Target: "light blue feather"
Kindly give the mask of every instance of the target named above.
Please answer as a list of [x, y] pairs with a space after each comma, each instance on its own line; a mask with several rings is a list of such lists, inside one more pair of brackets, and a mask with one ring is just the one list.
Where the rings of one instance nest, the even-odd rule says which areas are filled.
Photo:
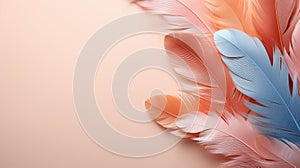
[[247, 106], [262, 117], [254, 116], [248, 116], [256, 124], [263, 134], [276, 138], [282, 141], [289, 141], [300, 147], [300, 98], [298, 92], [298, 85], [295, 78], [291, 95], [290, 88], [289, 74], [286, 64], [282, 58], [281, 52], [276, 48], [273, 55], [273, 65], [271, 64], [266, 50], [260, 40], [256, 38], [252, 38], [243, 32], [232, 29], [225, 30], [220, 30], [214, 34], [214, 38], [216, 45], [222, 56], [222, 58], [229, 70], [232, 78], [238, 90], [257, 101], [258, 103], [247, 102]]

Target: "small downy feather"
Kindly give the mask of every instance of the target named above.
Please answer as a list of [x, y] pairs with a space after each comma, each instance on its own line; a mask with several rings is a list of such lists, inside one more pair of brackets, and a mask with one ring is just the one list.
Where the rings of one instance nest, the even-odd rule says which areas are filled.
[[295, 147], [291, 148], [280, 142], [273, 139], [271, 140], [262, 135], [259, 134], [249, 121], [245, 120], [239, 115], [234, 116], [230, 114], [226, 121], [215, 115], [208, 115], [203, 113], [195, 112], [182, 116], [175, 124], [185, 132], [190, 133], [199, 133], [199, 137], [193, 139], [205, 147], [209, 151], [214, 154], [220, 154], [231, 159], [227, 162], [223, 163], [222, 166], [227, 167], [236, 167], [251, 168], [255, 167], [266, 168], [276, 168], [280, 167], [289, 168], [295, 168], [300, 166], [300, 162], [298, 158], [300, 153], [299, 149]]
[[294, 80], [292, 92], [290, 88], [289, 75], [287, 67], [279, 50], [275, 48], [273, 66], [269, 60], [267, 52], [261, 42], [256, 38], [252, 38], [243, 32], [232, 29], [217, 31], [214, 37], [217, 47], [222, 55], [223, 60], [231, 73], [231, 76], [237, 87], [241, 92], [257, 101], [258, 103], [247, 102], [247, 106], [254, 112], [260, 116], [249, 116], [249, 118], [253, 120], [261, 132], [266, 135], [277, 139], [283, 142], [289, 141], [300, 147], [300, 98], [298, 92], [298, 85], [296, 80]]

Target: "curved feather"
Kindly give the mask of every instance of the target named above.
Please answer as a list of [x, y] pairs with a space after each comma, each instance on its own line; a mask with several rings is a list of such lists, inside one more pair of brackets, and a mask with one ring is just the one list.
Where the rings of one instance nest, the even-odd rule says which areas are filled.
[[[206, 37], [196, 36], [191, 34], [179, 33], [175, 33], [165, 37], [165, 49], [174, 54], [168, 54], [170, 59], [171, 64], [174, 70], [179, 77], [181, 82], [185, 82], [187, 87], [184, 91], [192, 95], [199, 96], [200, 100], [198, 111], [208, 113], [209, 111], [216, 112], [221, 114], [224, 110], [224, 108], [231, 113], [248, 113], [249, 109], [245, 106], [243, 102], [245, 98], [241, 93], [237, 91], [235, 86], [223, 64], [215, 47], [210, 44]], [[198, 90], [193, 88], [194, 86], [198, 86]]]
[[181, 99], [179, 97], [171, 95], [159, 95], [149, 98], [145, 103], [145, 108], [149, 111], [149, 115], [150, 113], [153, 119], [154, 117], [156, 122], [157, 123], [165, 128], [175, 128], [174, 123], [180, 115], [181, 115], [186, 111], [183, 104]]
[[162, 107], [162, 113], [155, 121], [164, 128], [174, 128], [174, 123], [179, 116], [178, 113], [183, 108], [178, 105], [184, 105], [184, 113], [195, 111], [199, 111], [205, 113], [214, 112], [222, 115], [224, 108], [231, 113], [248, 113], [249, 109], [244, 104], [244, 99], [248, 99], [238, 91], [236, 89], [230, 77], [214, 47], [210, 45], [210, 43], [205, 37], [195, 36], [191, 34], [179, 33], [174, 33], [165, 37], [165, 49], [167, 50], [171, 65], [177, 75], [177, 79], [179, 80], [181, 87], [181, 98], [165, 95], [167, 105], [165, 108], [161, 106], [164, 101], [158, 99], [163, 99], [163, 95], [152, 97], [146, 101], [146, 108], [148, 109], [151, 101], [153, 98], [152, 106]]
[[[292, 149], [275, 140], [271, 140], [259, 134], [249, 121], [245, 120], [239, 115], [234, 116], [230, 115], [226, 121], [217, 116], [213, 116], [198, 112], [194, 112], [180, 118], [175, 124], [184, 131], [190, 133], [199, 133], [199, 137], [193, 139], [204, 146], [207, 150], [214, 154], [221, 154], [231, 159], [227, 162], [223, 163], [223, 167], [236, 167], [251, 168], [255, 167], [266, 168], [275, 168], [282, 167], [287, 168], [300, 166], [300, 162], [295, 158], [299, 158], [300, 150], [296, 148]], [[212, 121], [216, 122], [211, 126]]]
[[264, 134], [278, 139], [282, 141], [289, 141], [300, 147], [300, 98], [298, 92], [298, 85], [294, 80], [292, 94], [290, 94], [290, 84], [288, 71], [285, 62], [281, 60], [281, 53], [277, 48], [274, 52], [274, 59], [273, 66], [269, 61], [267, 52], [261, 42], [256, 38], [252, 38], [240, 31], [232, 29], [217, 31], [214, 37], [217, 47], [223, 56], [221, 57], [231, 73], [231, 76], [237, 87], [241, 92], [257, 101], [258, 103], [247, 102], [247, 106], [253, 111], [261, 116], [251, 116], [250, 118], [256, 121], [257, 126]]
[[177, 136], [188, 138], [195, 137], [199, 134], [187, 133], [186, 133], [179, 129], [175, 124], [179, 117], [184, 115], [190, 113], [191, 107], [192, 107], [190, 103], [177, 96], [173, 95], [157, 95], [152, 97], [151, 97], [145, 102], [145, 106], [148, 112], [157, 124], [166, 129], [169, 129], [171, 133]]

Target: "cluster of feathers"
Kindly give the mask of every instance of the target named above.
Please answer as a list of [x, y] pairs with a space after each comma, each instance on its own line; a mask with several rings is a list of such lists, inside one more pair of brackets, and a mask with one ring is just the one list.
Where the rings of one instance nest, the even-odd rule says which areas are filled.
[[[145, 10], [161, 16], [168, 23], [170, 34], [165, 36], [165, 49], [168, 53], [171, 65], [181, 83], [181, 96], [165, 95], [155, 96], [146, 101], [147, 109], [151, 106], [162, 107], [165, 109], [155, 121], [164, 128], [170, 129], [172, 133], [189, 138], [202, 145], [212, 154], [221, 155], [229, 159], [220, 166], [225, 167], [262, 168], [281, 168], [300, 167], [300, 86], [300, 0], [137, 0], [133, 2]], [[167, 100], [165, 104], [161, 103], [163, 99]]]

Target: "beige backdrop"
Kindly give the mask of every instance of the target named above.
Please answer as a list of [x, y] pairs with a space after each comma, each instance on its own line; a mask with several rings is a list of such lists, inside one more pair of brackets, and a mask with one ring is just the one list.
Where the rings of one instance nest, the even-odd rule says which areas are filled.
[[[165, 153], [148, 158], [138, 159], [121, 157], [106, 151], [92, 141], [81, 128], [74, 110], [72, 91], [72, 78], [76, 61], [83, 46], [92, 34], [104, 25], [117, 18], [141, 11], [126, 0], [115, 0], [111, 1], [93, 0], [0, 0], [0, 91], [1, 95], [0, 104], [0, 168], [98, 168], [107, 167], [115, 168], [120, 167], [131, 168], [178, 167], [191, 168], [212, 168], [216, 167], [212, 158], [203, 152], [202, 148], [197, 145], [184, 141]], [[147, 35], [136, 36], [123, 41], [112, 49], [106, 56], [106, 62], [97, 76], [96, 84], [101, 87], [96, 88], [98, 102], [105, 107], [105, 116], [113, 127], [123, 133], [134, 136], [140, 136], [151, 135], [161, 131], [154, 123], [140, 125], [130, 122], [117, 113], [111, 101], [111, 96], [108, 89], [111, 71], [123, 57], [136, 50], [149, 47], [162, 47], [162, 37], [158, 35]], [[165, 73], [155, 70], [148, 70], [137, 75], [130, 85], [129, 92], [133, 105], [140, 109], [144, 110], [143, 104], [150, 90], [156, 87], [161, 88], [167, 93], [177, 94], [177, 84]], [[142, 83], [147, 80], [147, 85]]]

